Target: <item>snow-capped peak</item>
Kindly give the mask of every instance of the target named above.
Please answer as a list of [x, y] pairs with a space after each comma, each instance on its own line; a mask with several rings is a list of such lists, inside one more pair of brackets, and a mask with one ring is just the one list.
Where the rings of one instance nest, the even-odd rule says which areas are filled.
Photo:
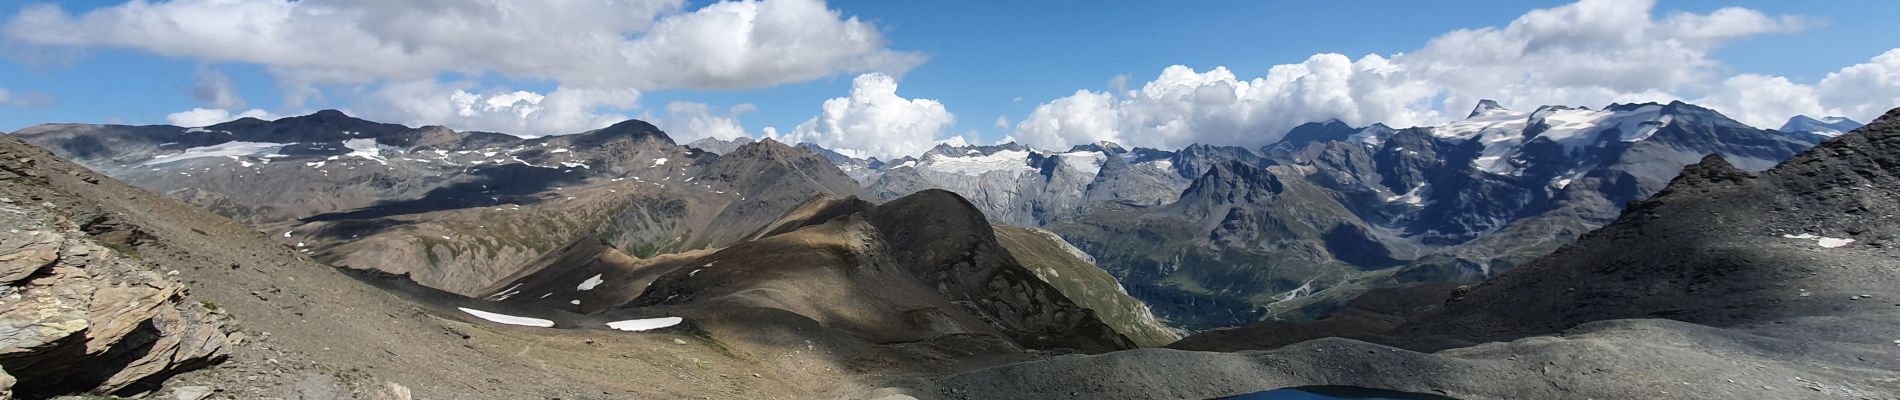
[[1510, 112], [1511, 110], [1500, 105], [1495, 100], [1485, 99], [1479, 101], [1467, 118], [1468, 119], [1486, 115], [1498, 112]]

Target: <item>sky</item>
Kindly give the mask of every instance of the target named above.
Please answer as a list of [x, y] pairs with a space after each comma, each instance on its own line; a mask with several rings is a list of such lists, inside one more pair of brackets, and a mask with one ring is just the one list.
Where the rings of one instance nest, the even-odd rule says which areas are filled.
[[930, 2], [779, 0], [725, 2], [668, 0], [457, 1], [305, 0], [97, 0], [0, 3], [0, 131], [54, 122], [205, 125], [245, 116], [276, 118], [332, 108], [372, 120], [534, 136], [582, 132], [633, 117], [654, 122], [678, 141], [745, 136], [812, 142], [864, 156], [891, 158], [920, 153], [936, 143], [993, 143], [1012, 140], [1052, 150], [1105, 139], [1131, 146], [1177, 148], [1193, 143], [1257, 146], [1270, 143], [1299, 123], [1338, 119], [1354, 125], [1425, 126], [1462, 118], [1480, 98], [1528, 111], [1542, 105], [1603, 106], [1611, 103], [1682, 100], [1710, 107], [1751, 125], [1772, 129], [1792, 115], [1845, 116], [1865, 122], [1900, 102], [1900, 1], [1795, 2], [1600, 0], [1567, 1], [1151, 2]]

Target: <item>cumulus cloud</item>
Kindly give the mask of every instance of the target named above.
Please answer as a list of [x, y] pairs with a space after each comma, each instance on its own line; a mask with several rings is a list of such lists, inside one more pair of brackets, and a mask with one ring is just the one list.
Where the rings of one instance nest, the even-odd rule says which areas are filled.
[[[55, 4], [28, 5], [0, 28], [0, 33], [16, 48], [57, 52], [89, 48], [122, 48], [211, 63], [258, 64], [280, 79], [291, 109], [330, 86], [361, 88], [401, 109], [428, 112], [403, 116], [402, 120], [485, 129], [512, 125], [537, 130], [524, 133], [547, 134], [585, 125], [610, 112], [585, 107], [625, 104], [640, 91], [671, 89], [733, 89], [765, 87], [847, 73], [878, 72], [898, 75], [924, 61], [920, 53], [891, 50], [876, 25], [830, 9], [820, 0], [745, 0], [716, 2], [690, 11], [685, 0], [583, 0], [555, 2], [327, 0], [180, 0], [152, 2], [139, 0], [74, 14]], [[428, 81], [449, 74], [554, 82], [562, 88], [537, 101], [507, 93], [473, 92], [475, 104], [460, 108], [441, 88], [458, 84]], [[213, 107], [230, 108], [236, 99], [211, 96]], [[506, 110], [488, 110], [495, 101], [510, 102]], [[508, 122], [495, 119], [505, 115], [534, 119]], [[407, 99], [388, 98], [403, 93], [425, 96]]]
[[1823, 78], [1815, 88], [1819, 100], [1828, 106], [1831, 114], [1846, 116], [1867, 122], [1900, 105], [1900, 48], [1895, 48], [1873, 58], [1869, 62], [1846, 67]]
[[896, 93], [898, 86], [894, 78], [886, 74], [872, 73], [854, 77], [850, 96], [829, 99], [824, 102], [820, 114], [800, 124], [791, 132], [781, 137], [773, 130], [769, 136], [789, 143], [810, 142], [830, 148], [848, 150], [861, 157], [878, 157], [888, 159], [920, 154], [938, 143], [938, 135], [954, 124], [955, 118], [940, 102], [930, 99], [912, 99], [901, 97]]
[[685, 101], [676, 101], [668, 104], [665, 110], [667, 115], [655, 123], [677, 142], [684, 143], [703, 138], [713, 138], [723, 140], [728, 140], [744, 136], [748, 136], [744, 127], [738, 120], [739, 115], [756, 110], [756, 106], [748, 103], [734, 106], [723, 114], [716, 114], [707, 104]]
[[1821, 105], [1813, 87], [1795, 83], [1783, 77], [1748, 74], [1743, 74], [1728, 78], [1716, 89], [1706, 97], [1696, 100], [1698, 104], [1709, 107], [1748, 125], [1765, 128], [1776, 128], [1793, 115], [1830, 116], [1827, 109]]
[[608, 111], [628, 109], [637, 105], [641, 93], [630, 89], [598, 89], [559, 87], [545, 94], [530, 91], [501, 88], [480, 88], [473, 82], [441, 82], [429, 79], [384, 84], [360, 101], [358, 112], [371, 119], [417, 125], [446, 125], [459, 130], [473, 130], [507, 133], [528, 136], [577, 133], [606, 126], [631, 118], [623, 113]]
[[185, 127], [202, 127], [230, 121], [239, 118], [248, 117], [269, 120], [277, 119], [277, 116], [259, 109], [250, 109], [234, 115], [229, 110], [219, 109], [193, 108], [195, 109], [169, 114], [165, 117], [170, 125]]
[[412, 80], [450, 70], [475, 74], [493, 72], [516, 77], [553, 80], [572, 86], [653, 89], [680, 88], [746, 88], [801, 81], [852, 71], [902, 72], [923, 60], [920, 54], [889, 50], [876, 26], [829, 9], [817, 0], [729, 1], [686, 12], [682, 0], [575, 1], [552, 4], [531, 3], [352, 0], [259, 1], [177, 0], [153, 3], [138, 1], [73, 15], [56, 5], [30, 5], [2, 28], [10, 40], [30, 45], [127, 48], [208, 61], [261, 64], [291, 79], [313, 83], [360, 83], [383, 79]]
[[224, 109], [238, 109], [244, 107], [246, 102], [238, 93], [230, 78], [221, 72], [207, 67], [200, 67], [195, 74], [195, 83], [190, 93], [193, 98], [207, 105]]
[[1766, 128], [1778, 127], [1793, 115], [1826, 116], [1844, 116], [1863, 122], [1867, 122], [1900, 105], [1900, 47], [1874, 57], [1868, 62], [1845, 67], [1829, 74], [1815, 84], [1800, 84], [1783, 77], [1748, 74], [1738, 75], [1727, 79], [1708, 95], [1695, 101], [1751, 125]]
[[[1720, 65], [1709, 54], [1734, 40], [1769, 33], [1798, 31], [1814, 24], [1800, 17], [1770, 16], [1750, 9], [1726, 8], [1706, 14], [1678, 13], [1657, 17], [1653, 0], [1584, 0], [1576, 3], [1528, 12], [1503, 27], [1457, 30], [1438, 36], [1416, 51], [1392, 55], [1368, 55], [1355, 59], [1339, 54], [1318, 54], [1300, 63], [1272, 66], [1266, 75], [1243, 80], [1222, 66], [1203, 72], [1182, 66], [1170, 67], [1141, 87], [1098, 92], [1086, 90], [1042, 104], [1017, 125], [1013, 136], [1035, 146], [1056, 148], [1106, 139], [1136, 146], [1181, 147], [1195, 142], [1256, 146], [1271, 143], [1299, 123], [1337, 119], [1357, 126], [1380, 122], [1396, 126], [1428, 125], [1460, 118], [1481, 98], [1524, 106], [1555, 104], [1599, 106], [1613, 102], [1666, 101], [1715, 86]], [[1118, 76], [1109, 86], [1119, 88], [1126, 81]]]

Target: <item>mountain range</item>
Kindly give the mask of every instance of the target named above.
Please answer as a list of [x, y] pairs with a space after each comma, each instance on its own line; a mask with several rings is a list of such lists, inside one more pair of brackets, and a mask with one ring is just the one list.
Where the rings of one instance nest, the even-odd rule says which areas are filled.
[[1551, 250], [1611, 220], [1624, 204], [1653, 195], [1681, 168], [1708, 154], [1721, 154], [1745, 170], [1760, 171], [1814, 144], [1853, 122], [1834, 118], [1832, 126], [1790, 122], [1789, 131], [1759, 130], [1693, 104], [1616, 104], [1600, 109], [1548, 106], [1524, 113], [1484, 100], [1465, 119], [1437, 126], [1396, 129], [1380, 125], [1355, 127], [1336, 121], [1300, 125], [1275, 144], [1258, 149], [1196, 144], [1177, 150], [1133, 148], [1103, 141], [1054, 153], [1013, 143], [984, 146], [940, 145], [920, 155], [893, 160], [857, 159], [807, 142], [792, 147], [773, 141], [703, 139], [682, 147], [645, 122], [631, 121], [579, 134], [528, 139], [502, 134], [376, 123], [329, 111], [272, 121], [245, 119], [199, 128], [57, 124], [27, 128], [14, 134], [95, 169], [252, 224], [328, 264], [405, 275], [423, 285], [470, 297], [487, 295], [515, 274], [582, 238], [597, 238], [633, 259], [730, 246], [813, 194], [887, 201], [932, 188], [955, 192], [998, 224], [1045, 229], [1080, 249], [1169, 325], [1194, 331], [1267, 319], [1320, 319], [1368, 289], [1424, 284], [1477, 282]]
[[1601, 109], [1549, 106], [1523, 113], [1484, 100], [1463, 120], [1435, 126], [1396, 129], [1382, 125], [1355, 127], [1333, 120], [1293, 128], [1280, 142], [1257, 149], [1197, 144], [1173, 151], [1095, 143], [1053, 153], [1010, 143], [994, 146], [938, 146], [919, 157], [892, 161], [832, 159], [860, 181], [872, 197], [891, 198], [931, 187], [962, 193], [995, 221], [1052, 230], [1082, 249], [1173, 324], [1194, 329], [1236, 325], [1260, 319], [1304, 320], [1323, 316], [1368, 289], [1434, 283], [1475, 282], [1546, 253], [1611, 220], [1624, 204], [1651, 196], [1686, 166], [1709, 154], [1720, 154], [1745, 170], [1760, 171], [1854, 124], [1841, 118], [1831, 127], [1793, 123], [1785, 131], [1757, 129], [1691, 103], [1614, 104]]
[[1096, 143], [1054, 153], [1019, 145], [945, 146], [897, 161], [859, 160], [809, 144], [790, 146], [767, 139], [714, 152], [680, 145], [646, 122], [630, 121], [579, 134], [538, 138], [374, 123], [331, 111], [271, 121], [247, 119], [201, 128], [63, 124], [32, 127], [0, 138], [0, 216], [23, 228], [0, 234], [0, 393], [36, 398], [76, 392], [180, 397], [467, 398], [561, 397], [1090, 398], [1220, 397], [1284, 387], [1345, 385], [1460, 398], [1625, 397], [1879, 398], [1900, 390], [1890, 378], [1900, 365], [1889, 336], [1897, 312], [1880, 290], [1894, 285], [1890, 251], [1900, 110], [1844, 135], [1755, 129], [1685, 102], [1516, 112], [1487, 101], [1458, 123], [1406, 129], [1327, 122], [1303, 125], [1265, 149], [1200, 145], [1169, 151]]

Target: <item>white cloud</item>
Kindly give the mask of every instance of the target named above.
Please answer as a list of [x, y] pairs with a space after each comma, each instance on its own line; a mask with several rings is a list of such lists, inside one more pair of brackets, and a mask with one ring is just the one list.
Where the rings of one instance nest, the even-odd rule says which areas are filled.
[[203, 127], [233, 120], [240, 118], [247, 117], [269, 120], [277, 120], [278, 116], [259, 109], [250, 109], [234, 115], [229, 110], [219, 109], [196, 108], [166, 115], [167, 124], [184, 127]]
[[[339, 86], [353, 93], [369, 93], [398, 110], [418, 111], [398, 117], [404, 121], [482, 128], [522, 127], [532, 134], [559, 133], [630, 103], [641, 91], [667, 89], [731, 89], [766, 87], [848, 73], [877, 72], [899, 75], [925, 60], [921, 53], [890, 50], [876, 25], [829, 9], [821, 0], [745, 0], [716, 2], [689, 11], [684, 0], [582, 0], [553, 2], [329, 0], [179, 0], [156, 2], [139, 0], [74, 14], [55, 4], [28, 5], [0, 28], [0, 33], [14, 48], [56, 53], [88, 48], [122, 48], [210, 63], [258, 64], [279, 78], [290, 108], [300, 108], [307, 98]], [[540, 100], [493, 92], [474, 93], [473, 113], [459, 111], [442, 87], [463, 85], [430, 81], [448, 74], [552, 82], [562, 88]], [[211, 95], [208, 105], [231, 109], [237, 98]], [[489, 110], [494, 102], [507, 102], [506, 110]], [[404, 99], [391, 98], [401, 93], [421, 96]], [[14, 56], [31, 59], [30, 50]]]
[[[1300, 63], [1273, 66], [1265, 76], [1242, 80], [1223, 66], [1201, 72], [1182, 66], [1169, 67], [1142, 87], [1104, 92], [1084, 91], [1042, 104], [1017, 125], [1014, 136], [1036, 146], [1055, 148], [1107, 139], [1131, 145], [1175, 148], [1198, 142], [1252, 146], [1269, 144], [1300, 123], [1337, 119], [1359, 126], [1379, 122], [1397, 126], [1427, 125], [1460, 118], [1481, 98], [1522, 106], [1553, 104], [1600, 106], [1613, 102], [1663, 101], [1681, 98], [1679, 94], [1714, 88], [1720, 66], [1709, 54], [1733, 40], [1767, 33], [1797, 31], [1813, 24], [1798, 17], [1772, 17], [1753, 10], [1730, 7], [1706, 14], [1675, 13], [1657, 18], [1653, 0], [1585, 0], [1572, 4], [1529, 12], [1501, 28], [1461, 29], [1438, 36], [1416, 51], [1388, 56], [1366, 55], [1355, 60], [1340, 54], [1317, 54]], [[1116, 77], [1109, 85], [1118, 88], [1125, 79]]]
[[830, 148], [852, 150], [857, 154], [888, 159], [920, 154], [936, 144], [938, 134], [954, 124], [955, 118], [939, 101], [928, 99], [907, 99], [896, 94], [897, 82], [889, 75], [873, 73], [854, 77], [850, 96], [826, 100], [822, 106], [821, 114], [802, 123], [780, 140], [790, 143], [809, 142]]
[[708, 137], [724, 140], [728, 140], [744, 136], [748, 136], [743, 126], [738, 120], [739, 115], [756, 110], [756, 106], [748, 103], [735, 106], [722, 115], [713, 113], [709, 105], [701, 103], [681, 101], [675, 101], [666, 106], [667, 115], [654, 122], [676, 142], [685, 143]]
[[1872, 58], [1870, 62], [1846, 67], [1823, 78], [1815, 88], [1820, 101], [1829, 107], [1829, 114], [1845, 116], [1864, 122], [1868, 122], [1895, 107], [1900, 107], [1900, 47]]
[[126, 48], [208, 61], [261, 64], [281, 75], [303, 83], [364, 83], [383, 79], [412, 80], [451, 71], [475, 74], [494, 72], [513, 77], [554, 80], [573, 87], [654, 89], [759, 87], [806, 80], [852, 71], [902, 72], [922, 61], [921, 54], [886, 50], [883, 36], [874, 25], [830, 10], [817, 0], [724, 1], [686, 12], [682, 0], [573, 1], [550, 4], [531, 3], [353, 0], [177, 0], [152, 3], [137, 1], [73, 15], [56, 5], [30, 5], [3, 27], [10, 40], [27, 45]]
[[624, 114], [612, 111], [628, 109], [637, 105], [640, 93], [632, 89], [611, 90], [559, 87], [547, 94], [501, 88], [479, 89], [474, 82], [454, 82], [446, 83], [426, 79], [384, 84], [361, 100], [357, 111], [369, 119], [415, 125], [443, 125], [459, 130], [473, 130], [507, 133], [528, 136], [577, 133], [606, 126], [630, 118]]
[[1845, 116], [1865, 123], [1900, 105], [1900, 47], [1874, 57], [1866, 63], [1849, 66], [1828, 74], [1816, 84], [1801, 84], [1782, 77], [1746, 74], [1725, 79], [1718, 88], [1696, 102], [1710, 107], [1749, 125], [1766, 128], [1777, 128], [1793, 115], [1824, 116]]
[[210, 106], [225, 109], [236, 109], [243, 108], [246, 102], [238, 93], [230, 78], [221, 72], [208, 67], [200, 67], [195, 74], [195, 84], [191, 91], [192, 98]]
[[998, 129], [1008, 129], [1010, 125], [1009, 119], [1005, 116], [999, 115], [995, 121], [994, 126]]
[[1777, 128], [1790, 117], [1797, 114], [1820, 116], [1830, 115], [1820, 103], [1812, 87], [1794, 83], [1785, 78], [1752, 74], [1744, 74], [1725, 79], [1717, 89], [1704, 98], [1696, 100], [1697, 104], [1709, 107], [1748, 125], [1765, 128]]

